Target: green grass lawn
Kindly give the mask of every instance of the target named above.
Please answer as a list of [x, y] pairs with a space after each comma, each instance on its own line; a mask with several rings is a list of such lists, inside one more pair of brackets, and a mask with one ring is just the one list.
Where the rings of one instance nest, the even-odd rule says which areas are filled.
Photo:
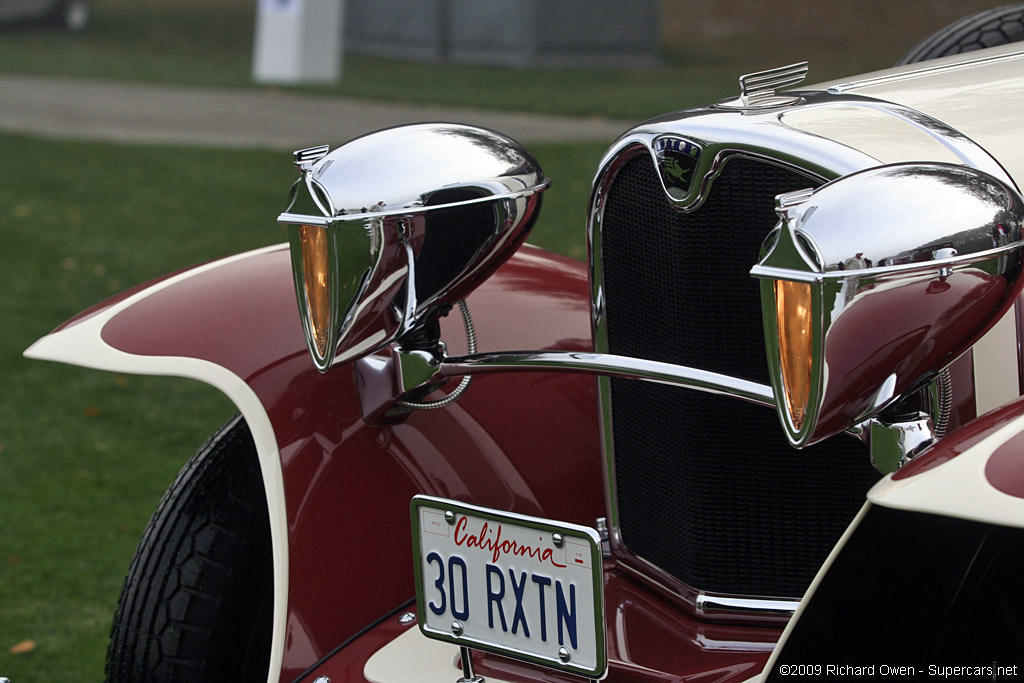
[[[20, 354], [34, 340], [80, 310], [128, 286], [189, 264], [285, 240], [284, 230], [275, 223], [295, 174], [289, 154], [260, 151], [232, 151], [48, 141], [0, 134], [0, 322], [0, 640], [0, 674], [15, 681], [100, 680], [111, 618], [134, 547], [160, 496], [189, 455], [234, 409], [217, 391], [187, 380], [119, 375], [23, 359]], [[577, 257], [584, 256], [584, 221], [590, 178], [603, 150], [600, 144], [537, 145], [533, 150], [554, 183], [531, 241]], [[30, 639], [36, 646], [28, 652], [13, 655], [9, 648]]]
[[[690, 3], [667, 1], [665, 11], [683, 14], [683, 20], [666, 21], [662, 31], [662, 67], [651, 69], [532, 69], [421, 64], [346, 55], [341, 84], [306, 89], [313, 92], [368, 98], [642, 120], [669, 111], [706, 104], [736, 94], [738, 75], [806, 59], [811, 63], [810, 81], [822, 81], [891, 65], [914, 44], [958, 16], [992, 5], [991, 0], [963, 0], [955, 4], [938, 0], [909, 3], [863, 0], [803, 8], [789, 3], [738, 3], [734, 9], [711, 11], [707, 2]], [[40, 74], [121, 79], [226, 87], [250, 87], [256, 1], [104, 0], [96, 3], [92, 23], [82, 33], [69, 33], [36, 26], [0, 28], [0, 73]]]
[[[100, 680], [110, 618], [135, 544], [160, 495], [189, 454], [232, 408], [214, 392], [186, 381], [120, 376], [22, 359], [23, 348], [71, 314], [134, 283], [203, 259], [279, 240], [272, 217], [292, 171], [265, 153], [221, 152], [39, 141], [0, 135], [0, 254], [2, 278], [0, 354], [0, 631], [0, 674], [15, 680]], [[30, 639], [36, 649], [12, 655], [9, 648]]]
[[[812, 62], [811, 78], [824, 80], [858, 70], [887, 66], [900, 55], [899, 51], [877, 49], [852, 56], [813, 43], [805, 50], [806, 40], [767, 41], [762, 37], [757, 40], [687, 42], [664, 50], [664, 66], [655, 69], [567, 68], [529, 69], [402, 62], [351, 55], [345, 57], [341, 84], [304, 89], [311, 92], [354, 97], [640, 120], [662, 113], [713, 102], [737, 93], [739, 74], [810, 58]], [[89, 29], [77, 35], [29, 25], [0, 31], [0, 72], [122, 79], [224, 87], [252, 87], [251, 72], [255, 2], [190, 2], [180, 5], [162, 0], [120, 1], [109, 4], [97, 3]]]
[[[716, 100], [736, 90], [736, 73], [723, 63], [645, 70], [584, 69], [528, 69], [424, 64], [347, 55], [341, 84], [303, 89], [309, 92], [365, 98], [640, 120], [661, 113]], [[206, 3], [177, 8], [145, 4], [130, 9], [97, 7], [92, 25], [79, 35], [30, 26], [0, 32], [0, 73], [13, 73], [108, 78], [223, 87], [254, 87], [251, 80], [254, 2], [247, 5]]]

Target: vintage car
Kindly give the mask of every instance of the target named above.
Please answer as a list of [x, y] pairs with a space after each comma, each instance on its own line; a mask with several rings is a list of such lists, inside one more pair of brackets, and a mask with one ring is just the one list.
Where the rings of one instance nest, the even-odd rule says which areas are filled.
[[1024, 12], [1015, 6], [968, 18], [922, 44], [903, 67], [840, 81], [799, 88], [806, 64], [744, 76], [738, 97], [643, 122], [616, 140], [597, 169], [588, 216], [588, 265], [525, 244], [549, 181], [527, 150], [502, 134], [462, 124], [418, 124], [372, 133], [338, 147], [300, 150], [290, 203], [280, 217], [291, 242], [218, 260], [134, 288], [76, 316], [31, 347], [26, 355], [120, 372], [186, 376], [222, 389], [239, 410], [196, 454], [169, 489], [139, 545], [115, 619], [108, 659], [110, 681], [571, 681], [738, 681], [799, 675], [1015, 677], [1024, 663], [1024, 592], [1017, 581], [1024, 523], [1024, 411], [1021, 358], [1024, 143], [1024, 52], [1011, 44], [931, 60], [1006, 38]]

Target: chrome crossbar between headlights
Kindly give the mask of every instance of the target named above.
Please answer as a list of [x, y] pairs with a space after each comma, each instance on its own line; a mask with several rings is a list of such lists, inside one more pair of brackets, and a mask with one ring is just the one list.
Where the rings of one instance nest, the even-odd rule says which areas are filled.
[[633, 379], [689, 388], [716, 394], [730, 396], [768, 407], [775, 407], [775, 400], [771, 387], [716, 373], [667, 363], [602, 353], [555, 351], [520, 351], [516, 352], [486, 353], [446, 358], [439, 365], [437, 375], [447, 377], [490, 372], [530, 371], [573, 372]]

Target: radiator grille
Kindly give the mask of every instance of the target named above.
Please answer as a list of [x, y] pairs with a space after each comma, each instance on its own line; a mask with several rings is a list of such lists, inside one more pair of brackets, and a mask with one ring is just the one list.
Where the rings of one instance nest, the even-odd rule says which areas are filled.
[[[627, 549], [694, 588], [715, 593], [799, 598], [864, 499], [867, 490], [878, 478], [862, 445], [844, 435], [799, 452], [787, 444], [774, 411], [735, 400], [682, 389], [626, 380], [612, 380], [613, 431], [620, 534]], [[676, 363], [768, 384], [757, 282], [748, 275], [764, 237], [775, 223], [774, 195], [814, 184], [804, 176], [760, 160], [735, 157], [728, 161], [705, 203], [695, 213], [681, 214], [667, 201], [649, 154], [640, 154], [623, 165], [610, 188], [602, 224], [602, 244], [608, 339], [610, 353]]]

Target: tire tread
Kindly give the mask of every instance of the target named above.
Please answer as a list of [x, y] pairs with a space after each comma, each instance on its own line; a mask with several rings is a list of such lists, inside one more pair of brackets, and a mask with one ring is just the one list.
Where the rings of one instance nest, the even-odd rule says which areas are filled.
[[940, 30], [911, 49], [896, 65], [906, 65], [937, 58], [1015, 42], [1024, 39], [1024, 3], [1015, 3], [979, 12], [962, 18]]
[[[238, 415], [218, 430], [183, 468], [162, 499], [144, 533], [128, 573], [113, 624], [107, 658], [107, 680], [113, 683], [148, 681], [199, 681], [225, 677], [238, 681], [239, 667], [245, 668], [254, 635], [262, 642], [269, 639], [269, 627], [257, 627], [248, 638], [239, 633], [250, 628], [269, 600], [266, 593], [261, 600], [251, 600], [254, 589], [273, 590], [266, 503], [255, 448], [246, 423]], [[253, 680], [265, 679], [265, 668]]]

